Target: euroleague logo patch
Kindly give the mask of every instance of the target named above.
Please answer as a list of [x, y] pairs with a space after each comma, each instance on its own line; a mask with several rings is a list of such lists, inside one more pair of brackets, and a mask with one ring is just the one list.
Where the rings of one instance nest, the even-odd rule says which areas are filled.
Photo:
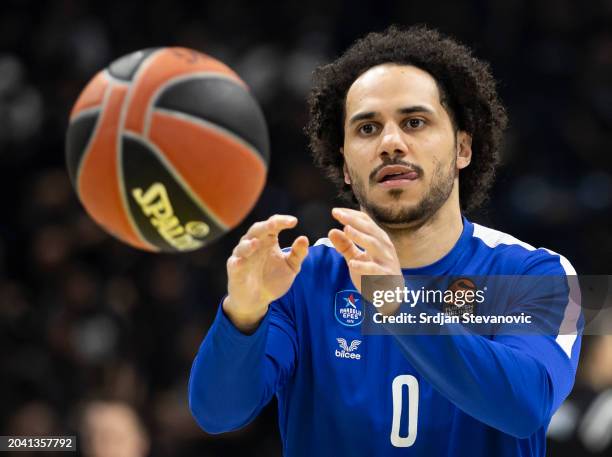
[[457, 279], [450, 284], [444, 295], [444, 312], [448, 315], [459, 315], [466, 313], [475, 314], [476, 310], [476, 305], [484, 301], [484, 292], [488, 288], [485, 286], [481, 292], [471, 279], [463, 277]]
[[357, 290], [343, 290], [336, 293], [335, 300], [335, 316], [337, 321], [344, 326], [357, 326], [363, 321], [364, 317], [363, 301], [361, 296]]

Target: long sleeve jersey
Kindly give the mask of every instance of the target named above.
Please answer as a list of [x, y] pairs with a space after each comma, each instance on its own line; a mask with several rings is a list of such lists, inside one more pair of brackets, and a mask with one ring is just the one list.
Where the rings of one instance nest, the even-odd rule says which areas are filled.
[[[573, 303], [569, 288], [561, 296], [563, 311], [551, 334], [500, 334], [489, 336], [469, 334], [433, 335], [407, 335], [391, 331], [383, 335], [362, 334], [363, 300], [353, 286], [345, 260], [324, 238], [312, 247], [288, 293], [271, 304], [265, 317], [254, 334], [246, 335], [237, 330], [220, 309], [194, 360], [189, 385], [189, 404], [196, 421], [206, 432], [217, 433], [238, 429], [251, 421], [276, 394], [283, 451], [286, 457], [327, 456], [471, 456], [545, 456], [545, 432], [551, 417], [572, 389], [580, 350], [580, 317], [569, 311]], [[426, 267], [402, 270], [405, 276], [529, 275], [567, 277], [576, 274], [567, 259], [546, 249], [537, 249], [506, 234], [465, 220], [462, 234], [452, 250], [440, 260]], [[556, 299], [536, 289], [525, 291], [513, 310], [546, 309]]]

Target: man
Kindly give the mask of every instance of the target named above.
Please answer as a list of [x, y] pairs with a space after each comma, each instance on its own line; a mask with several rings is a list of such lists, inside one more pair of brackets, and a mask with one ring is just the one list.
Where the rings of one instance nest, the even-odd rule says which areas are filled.
[[[311, 117], [307, 130], [316, 161], [359, 205], [359, 211], [337, 207], [331, 214], [345, 227], [309, 248], [309, 240], [300, 235], [285, 252], [278, 247], [278, 233], [297, 224], [296, 217], [277, 215], [251, 226], [227, 261], [228, 293], [193, 365], [189, 387], [190, 408], [197, 421], [207, 432], [218, 433], [242, 427], [254, 418], [273, 395], [277, 394], [284, 456], [544, 456], [547, 422], [573, 386], [580, 345], [579, 335], [458, 335], [362, 335], [360, 328], [363, 304], [359, 294], [362, 275], [575, 275], [567, 260], [555, 253], [527, 245], [506, 234], [471, 223], [461, 213], [484, 201], [494, 173], [499, 145], [506, 118], [487, 65], [473, 57], [467, 48], [427, 28], [417, 27], [403, 31], [393, 28], [364, 37], [335, 62], [317, 70], [310, 99]], [[516, 306], [547, 306], [546, 298], [533, 294]]]

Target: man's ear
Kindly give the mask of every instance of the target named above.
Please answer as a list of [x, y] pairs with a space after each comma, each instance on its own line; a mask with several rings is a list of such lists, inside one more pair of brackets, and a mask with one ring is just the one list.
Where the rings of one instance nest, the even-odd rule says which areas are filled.
[[472, 156], [472, 139], [471, 135], [464, 131], [457, 131], [457, 159], [456, 163], [457, 169], [464, 169], [470, 164]]
[[[350, 176], [348, 172], [348, 169], [346, 164], [346, 160], [344, 160], [343, 163], [343, 167], [344, 181], [347, 185], [351, 185]], [[340, 152], [344, 157], [344, 151], [342, 147], [340, 147]]]

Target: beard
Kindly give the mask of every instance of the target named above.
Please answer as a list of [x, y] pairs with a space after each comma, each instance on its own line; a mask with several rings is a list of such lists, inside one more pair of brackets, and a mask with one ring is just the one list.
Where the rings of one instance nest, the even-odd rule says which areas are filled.
[[[443, 205], [452, 193], [455, 177], [456, 157], [455, 155], [449, 167], [446, 168], [438, 161], [432, 174], [431, 184], [421, 199], [415, 204], [400, 203], [404, 193], [404, 189], [388, 189], [388, 195], [394, 200], [395, 204], [381, 205], [368, 200], [364, 182], [356, 176], [349, 167], [348, 170], [352, 185], [352, 189], [356, 199], [363, 210], [373, 218], [377, 223], [393, 228], [400, 226], [420, 227], [428, 221]], [[409, 166], [418, 172], [420, 180], [423, 176], [423, 169], [417, 166], [400, 160], [396, 160], [384, 163], [370, 174], [369, 182], [372, 187], [377, 184], [374, 177], [380, 168], [387, 165], [398, 164]]]

